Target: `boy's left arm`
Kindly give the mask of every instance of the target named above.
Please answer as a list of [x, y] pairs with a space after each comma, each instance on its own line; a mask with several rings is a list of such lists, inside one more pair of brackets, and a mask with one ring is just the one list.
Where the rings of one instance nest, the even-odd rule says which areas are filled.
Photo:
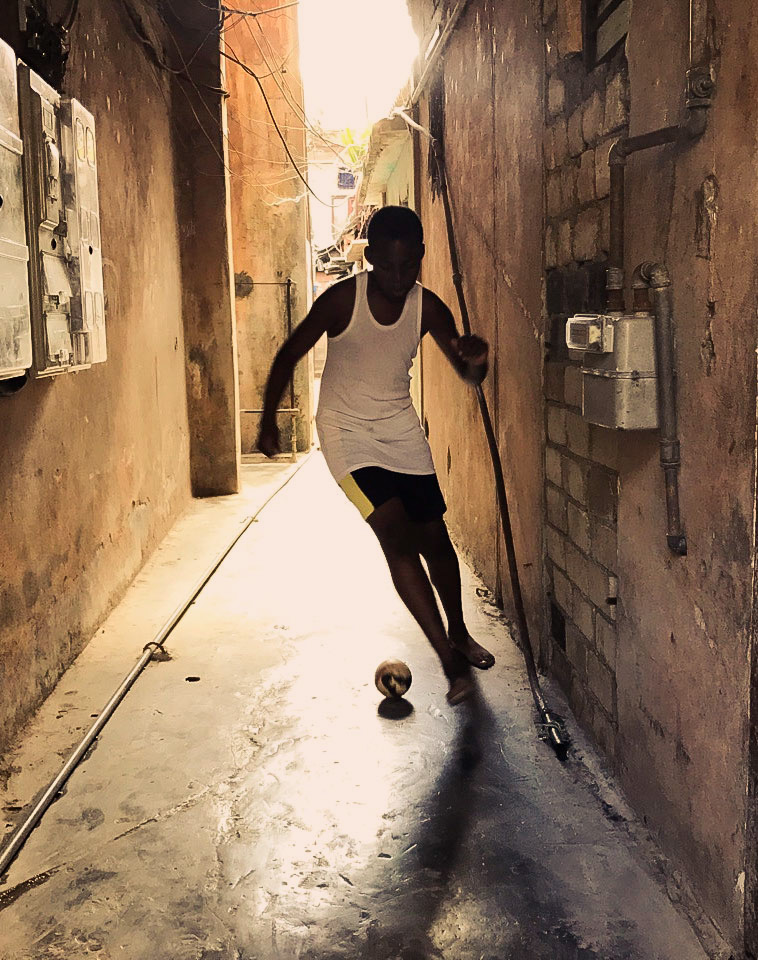
[[452, 313], [445, 303], [434, 293], [424, 289], [423, 294], [422, 321], [422, 336], [428, 331], [463, 380], [479, 385], [485, 378], [488, 368], [488, 343], [477, 335], [467, 335], [459, 336]]

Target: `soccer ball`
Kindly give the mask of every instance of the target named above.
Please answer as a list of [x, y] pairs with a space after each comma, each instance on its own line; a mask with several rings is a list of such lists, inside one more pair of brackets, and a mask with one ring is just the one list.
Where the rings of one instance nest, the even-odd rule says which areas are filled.
[[390, 659], [381, 663], [377, 668], [375, 674], [375, 683], [378, 690], [384, 697], [392, 699], [399, 699], [407, 692], [411, 685], [412, 679], [411, 672], [407, 664], [402, 661], [394, 659]]

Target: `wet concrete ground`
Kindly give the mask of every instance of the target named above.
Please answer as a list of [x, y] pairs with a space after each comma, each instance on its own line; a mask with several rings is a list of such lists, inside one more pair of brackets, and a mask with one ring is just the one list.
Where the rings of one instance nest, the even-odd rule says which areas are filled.
[[[171, 659], [151, 663], [0, 885], [0, 956], [5, 960], [104, 958], [203, 960], [512, 960], [699, 960], [706, 956], [686, 920], [654, 879], [624, 825], [600, 801], [576, 755], [563, 767], [536, 737], [523, 664], [496, 609], [466, 574], [466, 608], [472, 632], [498, 655], [497, 667], [481, 676], [481, 695], [471, 706], [447, 707], [442, 671], [393, 592], [374, 538], [314, 455], [269, 503], [166, 643]], [[188, 586], [234, 530], [293, 470], [289, 466], [247, 467], [245, 496], [197, 504], [176, 529], [92, 643], [63, 679], [8, 762], [2, 798], [9, 824], [49, 777]], [[391, 655], [408, 661], [414, 675], [406, 716], [384, 710], [372, 681], [375, 665]]]

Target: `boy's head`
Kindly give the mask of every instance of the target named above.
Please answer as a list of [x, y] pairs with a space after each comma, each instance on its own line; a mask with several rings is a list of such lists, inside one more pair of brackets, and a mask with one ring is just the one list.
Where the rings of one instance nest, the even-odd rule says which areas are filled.
[[364, 255], [373, 268], [374, 279], [384, 295], [393, 300], [403, 300], [417, 280], [420, 267], [425, 251], [422, 224], [416, 213], [407, 207], [397, 206], [387, 206], [377, 210], [369, 221], [367, 233], [368, 242]]

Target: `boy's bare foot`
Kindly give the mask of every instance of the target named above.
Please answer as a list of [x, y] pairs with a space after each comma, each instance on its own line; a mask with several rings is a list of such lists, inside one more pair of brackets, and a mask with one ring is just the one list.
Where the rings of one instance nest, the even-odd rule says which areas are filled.
[[449, 683], [449, 689], [447, 695], [447, 699], [451, 706], [455, 706], [472, 695], [475, 691], [476, 687], [469, 663], [460, 652], [454, 650], [450, 656], [450, 660], [444, 664], [444, 671]]
[[450, 680], [450, 686], [447, 695], [448, 702], [451, 706], [455, 706], [467, 699], [476, 691], [475, 683], [470, 671], [469, 671]]
[[485, 670], [491, 668], [495, 662], [495, 657], [482, 646], [478, 643], [466, 632], [464, 637], [450, 636], [450, 642], [454, 649], [463, 655], [470, 664], [479, 669]]

